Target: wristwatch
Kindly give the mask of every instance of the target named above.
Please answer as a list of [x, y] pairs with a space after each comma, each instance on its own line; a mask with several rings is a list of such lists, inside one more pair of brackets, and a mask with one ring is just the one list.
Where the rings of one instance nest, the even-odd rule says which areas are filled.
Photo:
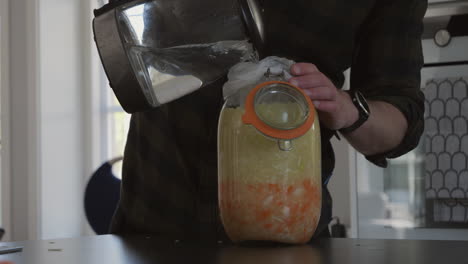
[[369, 117], [370, 113], [370, 110], [365, 98], [364, 97], [359, 91], [349, 91], [350, 90], [347, 91], [351, 98], [354, 105], [357, 109], [359, 114], [358, 120], [351, 125], [351, 126], [339, 129], [339, 132], [343, 134], [349, 133], [355, 130], [361, 126]]

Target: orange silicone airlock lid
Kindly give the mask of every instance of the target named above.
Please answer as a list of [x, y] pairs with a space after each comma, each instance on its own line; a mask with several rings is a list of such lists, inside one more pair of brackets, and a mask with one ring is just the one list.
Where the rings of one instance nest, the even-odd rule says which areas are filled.
[[[310, 130], [314, 122], [315, 114], [315, 109], [309, 97], [299, 88], [287, 82], [279, 81], [269, 81], [260, 84], [250, 91], [245, 102], [245, 112], [242, 118], [243, 123], [253, 125], [257, 130], [270, 137], [280, 139], [289, 140], [297, 138], [303, 135]], [[276, 128], [266, 123], [257, 115], [255, 102], [257, 94], [260, 91], [264, 88], [270, 87], [275, 85], [290, 88], [288, 89], [293, 89], [301, 94], [309, 110], [305, 120], [297, 127], [289, 129], [282, 129]]]

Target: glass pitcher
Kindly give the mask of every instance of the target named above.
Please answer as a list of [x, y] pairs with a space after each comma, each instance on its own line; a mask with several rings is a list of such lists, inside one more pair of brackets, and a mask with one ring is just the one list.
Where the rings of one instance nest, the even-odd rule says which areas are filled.
[[284, 74], [272, 74], [269, 69], [256, 85], [241, 88], [227, 98], [221, 111], [218, 130], [218, 153], [219, 201], [221, 219], [228, 237], [234, 242], [249, 241], [270, 241], [295, 244], [306, 243], [313, 236], [319, 220], [321, 207], [321, 154], [320, 133], [318, 117], [311, 101], [302, 90], [285, 81]]

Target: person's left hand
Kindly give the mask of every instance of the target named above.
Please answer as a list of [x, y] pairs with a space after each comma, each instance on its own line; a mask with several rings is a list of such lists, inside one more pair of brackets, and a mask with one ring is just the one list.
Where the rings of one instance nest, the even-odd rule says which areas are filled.
[[302, 89], [309, 96], [318, 112], [320, 121], [328, 128], [334, 130], [340, 129], [349, 126], [357, 120], [358, 116], [357, 110], [352, 103], [350, 96], [345, 92], [336, 88], [334, 84], [322, 73], [317, 68], [314, 64], [308, 63], [297, 63], [291, 66], [291, 74], [294, 76], [288, 81], [292, 84]]

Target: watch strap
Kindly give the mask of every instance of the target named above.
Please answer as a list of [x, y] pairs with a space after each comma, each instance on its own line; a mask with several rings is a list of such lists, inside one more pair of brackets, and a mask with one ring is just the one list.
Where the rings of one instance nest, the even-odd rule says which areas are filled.
[[[349, 126], [338, 130], [340, 133], [345, 134], [352, 132], [361, 126], [368, 119], [369, 115], [368, 110], [365, 110], [364, 107], [367, 107], [367, 103], [365, 101], [364, 97], [361, 95], [361, 102], [358, 96], [359, 91], [348, 91], [350, 90], [346, 91], [350, 96], [352, 100], [354, 106], [357, 108], [358, 112], [358, 118], [356, 122]], [[366, 104], [366, 106], [362, 105]]]

